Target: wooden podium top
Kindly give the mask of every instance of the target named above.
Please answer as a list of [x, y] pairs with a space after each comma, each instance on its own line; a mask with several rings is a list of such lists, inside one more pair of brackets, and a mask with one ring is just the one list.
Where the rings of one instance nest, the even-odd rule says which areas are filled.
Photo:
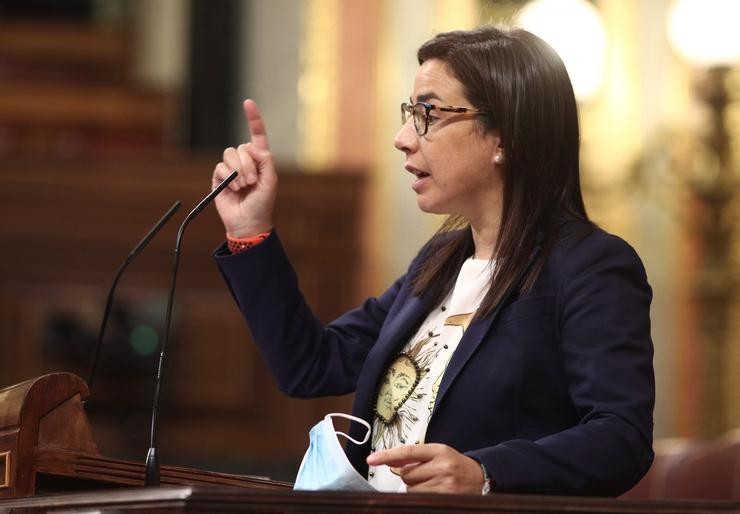
[[687, 513], [740, 513], [740, 502], [641, 500], [500, 495], [480, 496], [417, 494], [315, 492], [292, 491], [291, 485], [258, 477], [232, 475], [162, 465], [162, 488], [144, 488], [144, 464], [108, 458], [99, 453], [81, 401], [88, 396], [87, 385], [78, 377], [64, 372], [40, 377], [0, 390], [0, 513], [95, 510], [178, 512], [325, 513], [502, 513], [654, 513], [658, 514]]
[[138, 512], [146, 511], [171, 513], [198, 512], [219, 513], [223, 512], [355, 514], [362, 513], [388, 514], [401, 513], [482, 513], [551, 514], [564, 513], [628, 514], [645, 513], [668, 514], [721, 513], [740, 513], [740, 502], [670, 501], [503, 495], [477, 496], [425, 494], [310, 492], [279, 490], [257, 490], [190, 487], [163, 487], [159, 488], [142, 488], [55, 495], [0, 501], [0, 512], [15, 512], [32, 513], [52, 510]]
[[[57, 492], [144, 485], [145, 468], [143, 463], [110, 458], [101, 455], [95, 442], [82, 402], [88, 396], [88, 388], [82, 379], [69, 373], [55, 373], [35, 378], [0, 390], [0, 500]], [[167, 485], [214, 486], [242, 488], [291, 489], [291, 484], [272, 481], [266, 478], [220, 473], [163, 465], [161, 469], [161, 484]]]

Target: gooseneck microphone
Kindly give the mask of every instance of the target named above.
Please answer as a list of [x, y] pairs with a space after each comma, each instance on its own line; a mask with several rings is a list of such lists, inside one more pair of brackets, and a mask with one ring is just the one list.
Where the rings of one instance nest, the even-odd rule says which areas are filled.
[[149, 243], [159, 231], [170, 219], [181, 206], [181, 201], [176, 201], [128, 255], [119, 267], [109, 290], [106, 303], [90, 368], [87, 383], [90, 394], [89, 398], [92, 394], [94, 381], [104, 336], [111, 309], [114, 294], [118, 283], [124, 271], [129, 265]]
[[158, 435], [158, 418], [160, 394], [164, 359], [166, 347], [169, 337], [171, 320], [181, 244], [184, 231], [188, 224], [225, 188], [238, 176], [238, 172], [234, 171], [226, 178], [203, 199], [185, 218], [178, 231], [174, 253], [174, 257], [165, 323], [165, 331], [160, 351], [155, 387], [152, 410], [150, 440], [150, 446], [147, 454], [145, 466], [145, 486], [158, 486], [160, 482], [160, 468], [157, 443]]

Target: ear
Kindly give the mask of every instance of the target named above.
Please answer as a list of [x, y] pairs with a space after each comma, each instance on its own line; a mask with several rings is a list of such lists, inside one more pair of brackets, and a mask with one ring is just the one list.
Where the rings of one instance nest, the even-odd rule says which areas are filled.
[[492, 162], [495, 166], [501, 166], [504, 162], [504, 154], [503, 150], [502, 139], [499, 131], [494, 129], [488, 134], [492, 139], [490, 140], [492, 144], [493, 148], [493, 155], [491, 156]]
[[493, 158], [493, 162], [497, 165], [503, 165], [505, 161], [504, 152], [503, 154], [503, 149], [500, 145], [496, 147]]

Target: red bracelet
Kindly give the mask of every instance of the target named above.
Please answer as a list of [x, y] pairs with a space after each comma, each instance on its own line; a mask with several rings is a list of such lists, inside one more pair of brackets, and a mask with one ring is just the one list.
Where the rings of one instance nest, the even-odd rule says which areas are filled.
[[237, 254], [258, 245], [268, 238], [272, 231], [266, 231], [253, 236], [242, 238], [237, 238], [230, 236], [227, 232], [226, 236], [228, 249], [233, 254]]

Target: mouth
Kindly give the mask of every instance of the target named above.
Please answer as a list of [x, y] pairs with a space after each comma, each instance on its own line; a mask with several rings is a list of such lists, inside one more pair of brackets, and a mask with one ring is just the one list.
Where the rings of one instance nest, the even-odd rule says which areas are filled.
[[426, 179], [431, 176], [429, 173], [415, 168], [409, 165], [405, 165], [405, 169], [414, 175], [416, 178], [412, 185], [412, 189], [417, 193], [421, 193], [425, 188], [427, 181]]
[[409, 165], [406, 165], [405, 168], [408, 171], [413, 174], [418, 178], [416, 179], [421, 179], [430, 176], [430, 174], [421, 170], [419, 170]]

